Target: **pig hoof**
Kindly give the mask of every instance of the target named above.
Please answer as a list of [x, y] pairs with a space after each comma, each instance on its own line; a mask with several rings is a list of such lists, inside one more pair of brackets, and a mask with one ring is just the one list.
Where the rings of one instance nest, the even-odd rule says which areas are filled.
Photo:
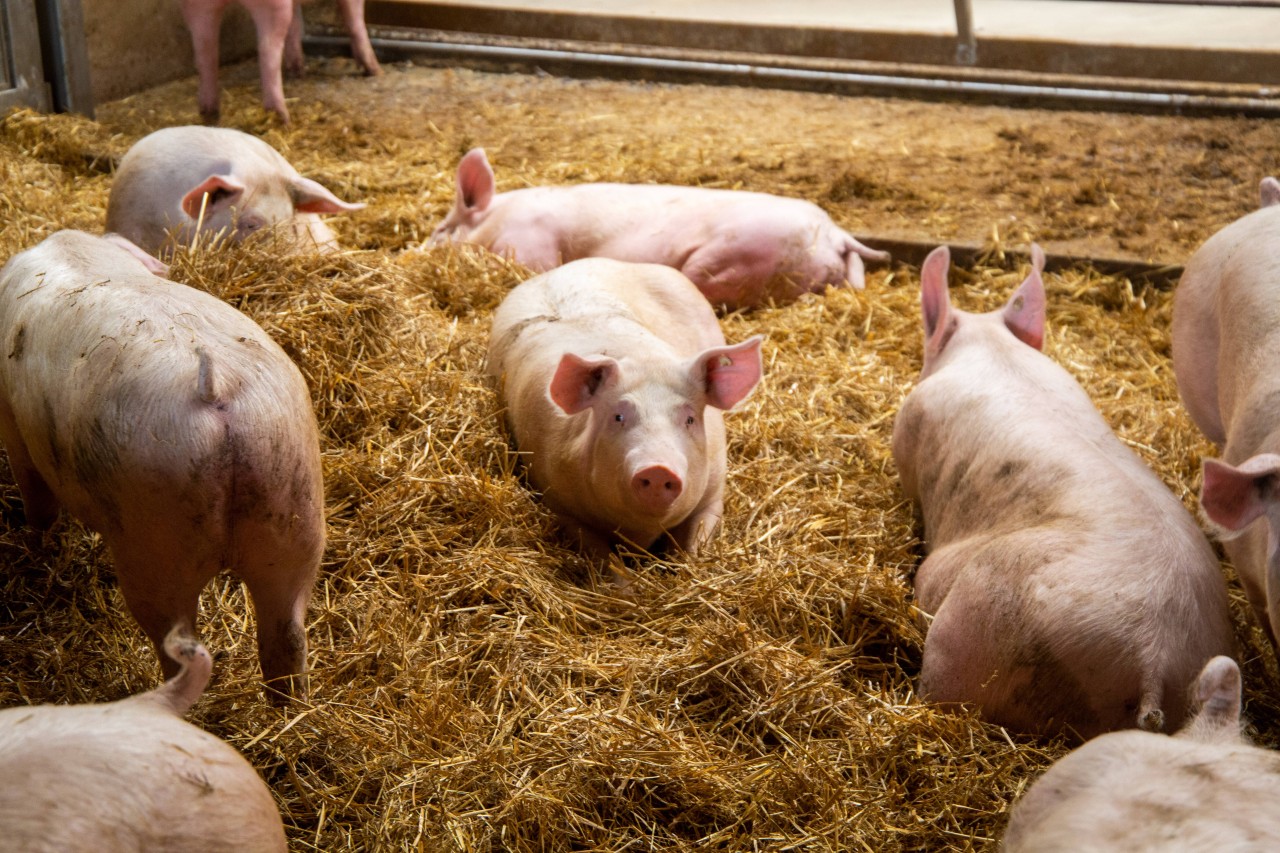
[[220, 122], [220, 108], [206, 109], [201, 108], [200, 113], [202, 123], [207, 126], [217, 126]]

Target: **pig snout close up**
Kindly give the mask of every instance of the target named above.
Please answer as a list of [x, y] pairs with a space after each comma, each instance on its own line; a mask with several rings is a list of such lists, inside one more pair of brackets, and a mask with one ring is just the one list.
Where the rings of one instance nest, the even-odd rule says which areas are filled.
[[[263, 104], [287, 125], [289, 118], [283, 88], [282, 70], [299, 75], [305, 70], [302, 43], [302, 0], [236, 0], [250, 13], [256, 32]], [[223, 13], [232, 0], [180, 0], [184, 19], [191, 35], [198, 78], [198, 108], [205, 124], [216, 124], [220, 117], [221, 92], [218, 84], [220, 31]], [[336, 0], [350, 38], [353, 56], [368, 75], [378, 75], [382, 72], [369, 38], [364, 16], [365, 0]]]
[[1209, 439], [1221, 447], [1221, 459], [1204, 460], [1201, 506], [1204, 515], [1217, 531], [1257, 617], [1274, 644], [1280, 628], [1280, 558], [1274, 545], [1280, 532], [1280, 506], [1275, 489], [1280, 468], [1280, 258], [1280, 182], [1268, 177], [1259, 184], [1260, 207], [1215, 233], [1190, 257], [1174, 295], [1172, 329], [1172, 361], [1180, 395], [1191, 419]]
[[113, 181], [107, 205], [107, 230], [124, 236], [152, 255], [163, 256], [169, 249], [171, 240], [184, 244], [192, 243], [197, 234], [220, 235], [239, 241], [261, 233], [271, 233], [287, 245], [302, 250], [332, 251], [338, 247], [335, 237], [318, 215], [362, 210], [365, 204], [344, 202], [319, 183], [300, 175], [276, 149], [257, 137], [232, 129], [185, 126], [157, 130], [135, 143], [123, 157]]
[[803, 200], [751, 192], [664, 185], [590, 184], [529, 188], [496, 194], [494, 173], [482, 149], [473, 149], [462, 158], [457, 175], [457, 194], [453, 209], [433, 231], [431, 243], [472, 243], [511, 258], [539, 273], [581, 258], [596, 257], [669, 266], [683, 272], [713, 305], [731, 310], [793, 301], [805, 294], [848, 283], [860, 290], [865, 285], [864, 260], [888, 261], [889, 254], [866, 247], [837, 225], [818, 206]]
[[588, 258], [538, 276], [515, 287], [495, 313], [489, 346], [488, 371], [497, 379], [514, 442], [526, 462], [530, 480], [569, 530], [579, 534], [589, 550], [601, 551], [619, 539], [647, 549], [665, 535], [692, 554], [711, 536], [722, 516], [726, 458], [723, 413], [749, 396], [761, 377], [761, 337], [727, 346], [710, 305], [683, 275], [666, 267]]
[[[223, 568], [236, 572], [247, 586], [256, 615], [260, 664], [272, 698], [304, 694], [307, 645], [303, 620], [325, 540], [319, 440], [311, 399], [299, 369], [254, 321], [211, 295], [158, 277], [115, 239], [64, 230], [12, 258], [0, 272], [0, 333], [9, 356], [0, 361], [0, 432], [30, 525], [48, 528], [61, 505], [100, 535], [112, 555], [125, 603], [158, 650], [175, 625], [195, 635], [199, 594], [207, 582]], [[160, 653], [167, 676], [175, 665]]]
[[9, 707], [0, 713], [0, 848], [28, 853], [143, 853], [148, 850], [175, 853], [283, 853], [286, 849], [285, 831], [273, 797], [254, 767], [229, 744], [181, 719], [208, 686], [212, 661], [201, 643], [175, 629], [164, 641], [164, 651], [179, 669], [169, 681], [152, 691], [111, 703]]
[[1001, 849], [1007, 853], [1165, 853], [1218, 853], [1222, 851], [1264, 851], [1280, 849], [1280, 816], [1274, 806], [1280, 798], [1280, 779], [1275, 752], [1249, 744], [1241, 735], [1241, 675], [1233, 659], [1219, 655], [1205, 665], [1194, 686], [1197, 714], [1173, 736], [1137, 731], [1111, 732], [1088, 742], [1051, 766], [1012, 807]]
[[921, 302], [925, 341], [921, 379], [903, 402], [894, 424], [892, 450], [906, 495], [921, 506], [927, 555], [915, 575], [916, 603], [929, 620], [919, 687], [922, 698], [939, 703], [972, 703], [989, 721], [1025, 733], [1072, 733], [1082, 739], [1125, 726], [1167, 731], [1184, 720], [1186, 686], [1207, 660], [1234, 648], [1226, 591], [1216, 558], [1194, 520], [1172, 493], [1111, 431], [1075, 378], [1044, 354], [1045, 301], [1042, 253], [1034, 247], [1032, 271], [1002, 309], [974, 315], [952, 307], [947, 289], [948, 251], [933, 251], [921, 270]]

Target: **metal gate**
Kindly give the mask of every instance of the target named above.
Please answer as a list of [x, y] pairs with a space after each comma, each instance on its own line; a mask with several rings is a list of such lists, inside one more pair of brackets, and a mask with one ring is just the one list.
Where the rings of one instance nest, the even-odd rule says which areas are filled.
[[45, 81], [41, 56], [39, 30], [35, 0], [0, 0], [0, 112], [18, 105], [25, 105], [48, 111], [51, 105], [49, 88]]

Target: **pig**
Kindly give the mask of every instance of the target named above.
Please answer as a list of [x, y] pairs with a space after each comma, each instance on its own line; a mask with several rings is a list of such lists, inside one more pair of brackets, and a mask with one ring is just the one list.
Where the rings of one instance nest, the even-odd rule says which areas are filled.
[[1040, 247], [1033, 247], [1033, 269], [1003, 308], [981, 315], [952, 308], [947, 291], [948, 250], [943, 246], [929, 255], [922, 268], [923, 366], [919, 382], [903, 402], [894, 422], [892, 450], [905, 493], [922, 512], [927, 554], [915, 577], [916, 604], [928, 621], [919, 693], [936, 703], [972, 703], [987, 720], [1022, 733], [1090, 736], [1132, 725], [1151, 731], [1176, 728], [1186, 716], [1185, 687], [1209, 658], [1233, 650], [1225, 584], [1213, 552], [1190, 513], [1137, 456], [1115, 437], [1076, 380], [1043, 353], [1045, 304]]
[[303, 694], [307, 644], [303, 620], [324, 544], [323, 502], [318, 432], [309, 393], [298, 367], [254, 321], [211, 295], [155, 276], [119, 240], [64, 230], [12, 258], [0, 272], [0, 335], [6, 355], [0, 362], [0, 435], [20, 492], [28, 524], [47, 529], [63, 506], [100, 535], [112, 555], [125, 603], [157, 649], [167, 677], [177, 668], [161, 651], [165, 637], [175, 625], [194, 633], [200, 590], [221, 568], [233, 569], [246, 584], [256, 611], [260, 664], [272, 699]]
[[1003, 840], [1004, 853], [1074, 853], [1078, 851], [1114, 851], [1120, 853], [1179, 851], [1266, 851], [1280, 849], [1280, 816], [1274, 805], [1280, 798], [1280, 758], [1272, 751], [1251, 745], [1241, 736], [1241, 681], [1238, 667], [1230, 657], [1215, 657], [1206, 664], [1194, 687], [1199, 713], [1172, 737], [1140, 731], [1111, 732], [1086, 743], [1050, 767], [1014, 805]]
[[1200, 509], [1221, 537], [1255, 614], [1274, 644], [1280, 627], [1280, 567], [1275, 544], [1280, 528], [1280, 508], [1273, 494], [1280, 469], [1280, 320], [1280, 183], [1268, 177], [1260, 184], [1260, 208], [1215, 233], [1188, 261], [1174, 296], [1172, 327], [1172, 360], [1179, 391], [1189, 415], [1203, 433], [1221, 448], [1222, 458], [1204, 460]]
[[[264, 107], [276, 114], [285, 125], [290, 122], [283, 90], [282, 69], [299, 76], [304, 71], [301, 0], [238, 0], [250, 14], [255, 26]], [[198, 104], [202, 119], [206, 124], [216, 124], [220, 119], [219, 58], [219, 40], [222, 15], [232, 0], [181, 0], [183, 17], [192, 37], [197, 72], [199, 77]], [[364, 0], [336, 0], [350, 37], [353, 55], [368, 76], [376, 76], [382, 73], [368, 36], [364, 18]]]
[[433, 232], [431, 243], [462, 242], [478, 244], [541, 273], [575, 259], [594, 257], [670, 266], [687, 275], [712, 304], [731, 310], [772, 302], [780, 305], [847, 280], [860, 290], [864, 285], [863, 259], [888, 261], [889, 254], [868, 248], [834, 224], [826, 213], [810, 202], [759, 193], [665, 185], [590, 184], [533, 188], [495, 194], [494, 174], [482, 149], [468, 151], [458, 167], [456, 206]]
[[211, 658], [202, 644], [176, 630], [165, 641], [165, 652], [182, 666], [171, 680], [154, 690], [114, 702], [64, 706], [45, 705], [0, 709], [0, 800], [0, 836], [6, 849], [40, 853], [138, 853], [142, 851], [244, 851], [282, 853], [287, 849], [282, 822], [271, 793], [253, 767], [229, 744], [181, 719], [203, 692], [210, 678]]
[[365, 204], [344, 202], [316, 181], [301, 176], [276, 150], [259, 138], [233, 129], [184, 126], [159, 129], [136, 142], [121, 160], [112, 185], [107, 206], [107, 230], [122, 235], [152, 255], [160, 255], [170, 250], [170, 239], [189, 244], [197, 234], [223, 234], [240, 241], [268, 228], [283, 229], [283, 240], [306, 250], [335, 251], [336, 237], [317, 215], [364, 209]]
[[584, 258], [528, 280], [514, 288], [494, 313], [486, 369], [497, 380], [511, 434], [527, 468], [529, 480], [571, 534], [577, 535], [587, 552], [599, 555], [617, 538], [646, 549], [665, 536], [692, 555], [710, 538], [722, 517], [726, 462], [725, 429], [721, 412], [732, 409], [751, 393], [762, 376], [761, 336], [727, 346], [712, 308], [684, 275], [665, 266]]

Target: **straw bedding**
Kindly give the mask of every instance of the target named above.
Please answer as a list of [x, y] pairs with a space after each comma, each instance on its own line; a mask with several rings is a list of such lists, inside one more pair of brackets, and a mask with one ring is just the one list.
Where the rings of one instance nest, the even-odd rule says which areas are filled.
[[[1021, 129], [1017, 147], [990, 132], [1019, 185], [1054, 149], [1025, 154], [1027, 138], [1052, 139], [1056, 121], [1123, 148], [1129, 121], [1166, 140], [1173, 128], [1275, 141], [1263, 125], [1008, 111], [728, 89], [581, 82], [397, 66], [376, 82], [351, 78], [349, 63], [313, 61], [307, 81], [289, 84], [295, 125], [282, 130], [257, 106], [252, 65], [233, 70], [223, 121], [263, 136], [308, 175], [369, 209], [331, 220], [348, 252], [285, 259], [273, 245], [179, 248], [171, 277], [217, 294], [261, 322], [303, 369], [321, 425], [329, 540], [309, 615], [311, 702], [277, 711], [261, 698], [249, 605], [231, 574], [211, 582], [201, 603], [202, 633], [215, 658], [215, 680], [191, 717], [241, 750], [271, 784], [295, 850], [928, 850], [988, 848], [1000, 834], [1010, 802], [1067, 745], [1012, 736], [964, 711], [931, 709], [912, 694], [924, 641], [909, 591], [922, 529], [900, 491], [889, 452], [893, 415], [919, 370], [918, 277], [909, 267], [873, 268], [865, 293], [846, 290], [723, 319], [729, 341], [766, 333], [764, 385], [729, 418], [727, 517], [720, 538], [696, 558], [620, 553], [601, 566], [573, 551], [523, 479], [482, 367], [490, 312], [526, 272], [491, 255], [449, 248], [416, 250], [451, 202], [453, 166], [470, 145], [486, 145], [503, 189], [540, 183], [622, 179], [737, 187], [811, 197], [858, 234], [913, 230], [917, 236], [989, 238], [989, 262], [952, 273], [953, 301], [971, 311], [997, 307], [1026, 272], [1003, 252], [1076, 229], [1104, 253], [1117, 253], [1105, 187], [1094, 226], [1079, 226], [1069, 204], [1036, 208], [1010, 226], [1011, 195], [951, 190], [921, 157], [931, 144], [954, 152], [995, 127]], [[113, 700], [157, 683], [155, 655], [128, 616], [101, 540], [66, 517], [44, 536], [24, 528], [17, 488], [0, 468], [0, 704]], [[1077, 376], [1123, 439], [1192, 507], [1200, 457], [1212, 451], [1180, 408], [1169, 364], [1170, 294], [1083, 269], [1049, 276], [1049, 353]], [[101, 107], [98, 121], [14, 112], [0, 122], [1, 258], [62, 227], [100, 229], [114, 161], [146, 131], [195, 120], [192, 79]], [[1266, 744], [1280, 737], [1274, 660], [1227, 566], [1252, 719]], [[1152, 251], [1177, 262], [1206, 234], [1248, 209], [1252, 188], [1222, 175], [1192, 189], [1223, 199]], [[950, 160], [957, 187], [974, 177]]]

